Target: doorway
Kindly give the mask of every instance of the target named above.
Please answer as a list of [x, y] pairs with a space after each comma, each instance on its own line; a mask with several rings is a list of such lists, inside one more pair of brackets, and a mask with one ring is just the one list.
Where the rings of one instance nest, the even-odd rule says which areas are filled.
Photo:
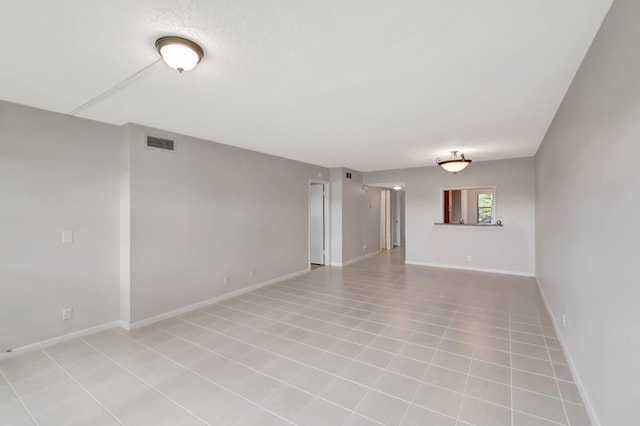
[[390, 250], [392, 247], [392, 224], [391, 191], [387, 189], [384, 189], [380, 191], [381, 197], [380, 241], [380, 246], [381, 250]]
[[309, 180], [309, 270], [320, 268], [329, 262], [329, 237], [330, 233], [328, 227], [329, 219], [329, 183], [324, 181]]
[[395, 190], [391, 192], [391, 229], [392, 247], [403, 247], [405, 244], [405, 190]]

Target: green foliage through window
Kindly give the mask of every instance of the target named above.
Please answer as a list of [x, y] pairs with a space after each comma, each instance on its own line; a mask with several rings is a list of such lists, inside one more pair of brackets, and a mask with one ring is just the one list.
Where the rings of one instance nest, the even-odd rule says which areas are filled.
[[492, 222], [492, 196], [491, 192], [486, 194], [477, 194], [477, 207], [478, 205], [477, 214], [477, 223], [479, 224]]

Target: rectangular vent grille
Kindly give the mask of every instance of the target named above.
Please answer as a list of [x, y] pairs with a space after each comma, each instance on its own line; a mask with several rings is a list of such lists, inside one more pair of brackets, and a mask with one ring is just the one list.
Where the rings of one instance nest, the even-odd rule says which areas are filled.
[[151, 136], [147, 136], [147, 146], [154, 148], [167, 150], [174, 151], [174, 141], [172, 140]]
[[348, 172], [346, 172], [346, 178], [351, 179], [352, 177], [352, 173]]

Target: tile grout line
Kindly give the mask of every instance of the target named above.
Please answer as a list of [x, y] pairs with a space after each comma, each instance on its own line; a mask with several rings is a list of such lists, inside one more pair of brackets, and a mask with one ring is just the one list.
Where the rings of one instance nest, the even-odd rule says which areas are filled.
[[141, 382], [160, 395], [167, 400], [183, 410], [205, 425], [209, 425], [209, 423], [204, 420], [194, 413], [189, 410], [167, 395], [134, 373], [128, 368], [123, 365], [101, 350], [94, 345], [82, 338], [79, 339], [89, 346], [97, 352], [114, 363]]
[[[424, 292], [422, 293], [418, 292], [422, 297], [432, 301], [431, 304], [448, 305], [456, 305], [468, 309], [480, 310], [485, 313], [503, 314], [505, 311], [492, 310], [485, 308], [479, 308], [476, 306], [463, 303], [459, 303], [457, 298], [453, 296], [449, 296], [445, 293], [434, 293]], [[299, 290], [302, 291], [306, 291], [309, 293], [317, 293], [327, 298], [327, 293], [319, 293], [315, 291], [313, 285], [308, 282], [310, 280], [305, 280], [305, 285], [308, 290]], [[402, 285], [396, 286], [391, 285], [387, 287], [381, 286], [376, 287], [377, 291], [383, 290], [389, 287], [393, 288], [398, 287], [402, 288]], [[408, 303], [396, 302], [398, 304], [406, 306], [416, 306]], [[539, 313], [540, 309], [534, 309], [536, 318], [539, 319]], [[329, 297], [340, 299], [341, 295], [335, 295], [331, 294]], [[369, 280], [362, 283], [370, 286], [371, 281]], [[275, 288], [281, 287], [286, 283], [277, 283], [282, 285], [272, 287]], [[357, 284], [350, 283], [345, 284], [352, 287]], [[438, 309], [446, 310], [447, 309], [437, 305]], [[466, 313], [468, 315], [479, 316], [478, 314]], [[542, 303], [536, 306], [542, 308], [543, 304]], [[452, 300], [450, 301], [443, 301], [443, 298]], [[380, 300], [385, 301], [385, 298], [379, 298]], [[356, 290], [362, 290], [359, 286]], [[388, 305], [389, 302], [385, 302], [385, 306]], [[495, 314], [490, 316], [496, 318]], [[527, 315], [525, 316], [533, 317], [533, 315]], [[355, 292], [355, 290], [350, 290], [350, 292]], [[358, 301], [356, 297], [353, 301]], [[522, 323], [524, 321], [517, 321]], [[322, 283], [322, 281], [317, 282]]]
[[4, 379], [7, 384], [7, 385], [11, 390], [13, 394], [20, 403], [31, 420], [36, 426], [40, 425], [25, 403], [19, 395], [13, 386], [5, 375], [1, 368], [0, 369], [0, 376]]
[[473, 363], [473, 354], [475, 353], [476, 345], [474, 342], [472, 350], [472, 355], [469, 364], [468, 370], [465, 379], [465, 383], [463, 387], [462, 396], [458, 409], [458, 412], [456, 416], [456, 422], [461, 421], [460, 419], [460, 415], [462, 411], [462, 407], [466, 393], [467, 383], [468, 385], [469, 378], [471, 375], [471, 370]]
[[[232, 339], [245, 344], [252, 346], [257, 349], [276, 355], [302, 365], [327, 374], [343, 380], [348, 381], [362, 387], [377, 391], [393, 398], [402, 400], [406, 402], [411, 402], [401, 398], [373, 388], [372, 386], [363, 384], [329, 371], [323, 370], [318, 367], [281, 354], [244, 341], [240, 339], [209, 328], [205, 325], [197, 324], [183, 318], [175, 317], [184, 322], [199, 327]], [[245, 365], [241, 362], [228, 357], [227, 356], [211, 350], [195, 342], [191, 341], [187, 338], [177, 335], [169, 330], [158, 328], [159, 330], [207, 350], [208, 351], [222, 356], [240, 364]], [[354, 359], [351, 359], [350, 362], [357, 362], [379, 369], [383, 369], [376, 365]], [[414, 380], [419, 380], [409, 376], [395, 371], [394, 373]], [[362, 345], [365, 349], [370, 349], [381, 350], [373, 347]], [[426, 407], [422, 407], [442, 415], [447, 415]], [[298, 342], [313, 349], [321, 350], [307, 344]], [[271, 377], [269, 375], [258, 370], [254, 370], [259, 373]], [[354, 413], [363, 417], [367, 416], [355, 412], [355, 408]], [[326, 401], [334, 405], [339, 405], [327, 400]], [[274, 333], [269, 333], [277, 337], [281, 337]], [[296, 341], [292, 339], [283, 337], [284, 339]], [[433, 385], [440, 388], [447, 389], [437, 385]], [[282, 382], [290, 386], [296, 386]], [[327, 350], [322, 351], [332, 353]], [[274, 378], [276, 380], [281, 381], [280, 379]], [[324, 398], [317, 396], [322, 399]], [[342, 355], [337, 355], [343, 357]], [[347, 408], [340, 406], [342, 408]]]
[[[302, 362], [278, 353], [244, 341], [216, 330], [209, 328], [206, 326], [195, 323], [179, 317], [179, 319], [190, 324], [198, 326], [238, 341], [254, 347], [257, 349], [263, 350], [273, 354], [293, 361], [297, 363], [306, 365], [312, 368], [335, 376], [344, 380], [347, 380], [355, 384], [366, 387], [368, 386], [337, 375], [336, 373], [329, 372], [313, 365]], [[445, 369], [456, 373], [460, 373], [459, 371], [451, 369], [447, 367], [429, 363], [419, 360], [390, 352], [366, 345], [361, 345], [364, 349], [360, 353], [366, 349], [372, 349], [399, 356], [426, 364], [427, 370], [432, 364], [439, 368]], [[350, 359], [342, 355], [330, 351], [330, 349], [322, 350], [303, 342], [297, 342], [293, 339], [280, 336], [274, 333], [263, 331], [263, 332], [274, 335], [276, 337], [280, 337], [284, 339], [293, 341], [295, 343], [299, 343], [314, 349], [333, 354], [345, 358]], [[374, 368], [383, 369], [377, 365], [373, 364], [353, 358], [349, 362], [358, 362]], [[422, 378], [418, 379], [414, 377], [395, 371], [390, 371], [395, 374], [414, 380], [422, 381]], [[403, 399], [396, 396], [381, 391], [380, 392], [397, 399]], [[432, 385], [445, 390], [450, 390], [446, 388], [433, 383]], [[432, 408], [420, 406], [431, 411], [435, 411], [431, 409]], [[436, 349], [424, 346], [426, 348], [433, 349], [435, 354]], [[192, 342], [185, 338], [181, 338], [187, 341]], [[444, 339], [434, 335], [441, 340]], [[256, 330], [261, 331], [261, 330], [256, 328]], [[442, 414], [442, 413], [436, 411], [437, 413]], [[459, 356], [458, 354], [453, 354]], [[409, 402], [411, 401], [403, 400]], [[206, 314], [213, 315], [208, 313]], [[388, 366], [386, 370], [388, 370]]]
[[[262, 330], [252, 326], [247, 326], [241, 323], [239, 323], [233, 320], [228, 320], [218, 314], [213, 313], [201, 310], [202, 313], [221, 319], [221, 320], [233, 322], [243, 326], [249, 327], [263, 332], [273, 334], [279, 337], [281, 337], [273, 333]], [[515, 369], [529, 374], [536, 375], [553, 379], [553, 377], [537, 373], [532, 371], [527, 370]], [[500, 364], [493, 363], [489, 361], [477, 360], [479, 361], [505, 368], [511, 368]], [[265, 317], [271, 321], [277, 322], [282, 324], [289, 325], [293, 327], [297, 327], [285, 322]], [[497, 383], [504, 385], [504, 383], [499, 382], [479, 376], [471, 375], [473, 377], [478, 377], [482, 379]], [[553, 398], [555, 397], [548, 395], [542, 394], [538, 392], [528, 389], [523, 389], [525, 390], [534, 393]], [[442, 366], [435, 364], [442, 368], [450, 370], [456, 372], [460, 372], [457, 370], [453, 370], [447, 367]], [[443, 351], [454, 355], [459, 356], [466, 357], [464, 356], [453, 352]], [[246, 311], [243, 311], [237, 308], [233, 308], [234, 311], [237, 311], [242, 313], [246, 313]], [[416, 345], [425, 347], [430, 349], [434, 348], [410, 342], [408, 342]], [[324, 334], [313, 330], [305, 329], [318, 334]], [[492, 403], [491, 401], [487, 401], [480, 398], [475, 398], [483, 401]], [[422, 360], [418, 360], [414, 358], [407, 357], [405, 358], [413, 359], [418, 361], [423, 362]], [[283, 337], [282, 338], [296, 341], [288, 337]], [[260, 317], [261, 315], [250, 313], [252, 315]], [[467, 344], [469, 343], [456, 340], [458, 342]], [[535, 360], [542, 361], [538, 358], [531, 358]], [[227, 309], [232, 309], [225, 305], [223, 306]], [[338, 340], [346, 340], [343, 338], [336, 338]], [[334, 336], [330, 335], [326, 335], [329, 337], [335, 338]], [[303, 343], [304, 344], [312, 347], [314, 346]], [[368, 364], [376, 367], [378, 366], [372, 364]], [[441, 338], [442, 337], [433, 335], [435, 337]], [[525, 355], [515, 354], [519, 356], [523, 356]], [[362, 346], [368, 347], [366, 344]], [[526, 358], [530, 358], [530, 357], [525, 356]], [[453, 340], [452, 338], [447, 340]], [[370, 334], [372, 333], [366, 332]], [[349, 342], [348, 340], [345, 341]]]
[[[503, 327], [491, 327], [506, 331], [510, 336], [506, 338], [489, 334], [473, 333], [478, 336], [482, 336], [507, 341], [511, 340], [510, 333], [513, 331], [533, 336], [546, 337], [545, 335], [526, 332]], [[342, 314], [341, 317], [347, 317], [387, 326], [387, 324], [372, 320], [351, 316], [346, 314]], [[523, 341], [517, 341], [518, 343], [525, 344], [547, 349], [548, 348], [547, 344], [543, 345], [539, 345], [534, 343]], [[309, 315], [299, 314], [299, 315], [308, 317], [308, 318], [340, 326], [342, 325], [330, 321], [307, 316]], [[241, 295], [238, 299], [244, 302], [253, 304], [257, 306], [263, 306], [253, 301], [245, 300], [247, 295]], [[223, 301], [220, 305], [228, 309], [232, 309], [243, 312], [232, 306], [228, 306], [228, 301]], [[432, 322], [412, 320], [414, 322], [418, 322], [425, 324], [443, 327], [441, 324], [437, 324]], [[262, 297], [273, 300], [283, 302], [283, 300], [270, 296], [260, 295]], [[306, 307], [308, 307], [300, 303], [284, 301], [285, 303]], [[448, 318], [436, 315], [436, 316], [445, 320], [450, 321], [456, 317], [452, 316]], [[448, 326], [452, 330], [467, 332], [466, 330]], [[312, 308], [320, 311], [327, 312], [335, 315], [336, 313], [318, 308]], [[276, 307], [271, 307], [269, 308], [283, 312], [288, 312]], [[401, 329], [415, 331], [415, 328], [408, 329], [400, 327]], [[462, 320], [463, 322], [467, 322], [469, 324], [476, 324], [472, 322]], [[400, 318], [396, 316], [389, 316], [392, 318]], [[369, 311], [370, 313], [374, 313], [373, 311]], [[312, 300], [314, 299], [306, 298]]]
[[[289, 423], [292, 423], [285, 418], [265, 408], [232, 390], [216, 382], [193, 369], [173, 359], [169, 356], [150, 346], [131, 337], [124, 332], [118, 334], [128, 339], [132, 342], [157, 354], [161, 357], [200, 377], [204, 380], [213, 384], [227, 391], [261, 409]], [[165, 333], [173, 336], [179, 339], [195, 345], [209, 352], [218, 354], [208, 349], [179, 336], [173, 334], [163, 329], [158, 328], [152, 325], [147, 326], [152, 327]], [[136, 378], [138, 376], [131, 372]], [[243, 419], [238, 419], [239, 421]]]
[[[430, 314], [430, 315], [449, 321], [455, 319], [470, 324], [474, 324], [476, 323], [458, 318], [455, 318], [455, 313], [447, 317], [435, 314]], [[386, 324], [379, 321], [363, 318], [355, 317], [352, 315], [348, 315], [348, 313], [341, 314], [339, 315], [358, 319], [380, 324]], [[416, 320], [410, 320], [413, 322], [420, 322], [426, 324], [431, 324], [439, 326], [443, 326], [441, 324], [437, 324], [432, 322]], [[267, 298], [272, 300], [283, 301], [272, 296], [260, 294], [261, 297]], [[490, 334], [482, 334], [484, 336], [506, 340], [504, 337], [495, 336]], [[503, 327], [489, 326], [489, 327], [497, 329], [507, 331], [511, 329]], [[287, 303], [307, 307], [306, 305], [296, 302], [284, 301]], [[337, 313], [325, 309], [317, 308], [312, 308], [320, 311], [329, 312], [333, 314]], [[532, 333], [523, 332], [521, 333], [534, 335], [542, 337], [544, 335]], [[238, 299], [245, 301], [246, 295], [241, 295]], [[400, 319], [401, 317], [394, 315], [389, 315], [391, 318]], [[466, 331], [463, 329], [453, 327], [449, 327], [455, 330]], [[284, 293], [277, 290], [269, 289], [267, 290], [272, 291], [284, 294]], [[302, 297], [305, 299], [313, 300], [312, 298], [304, 296]], [[365, 311], [371, 313], [369, 314], [375, 313], [374, 311]], [[246, 301], [249, 303], [254, 303], [256, 302]], [[348, 311], [355, 309], [358, 308], [353, 308]], [[334, 306], [340, 306], [339, 304]], [[362, 308], [357, 310], [363, 310]], [[334, 304], [326, 303], [332, 305]]]
[[[509, 368], [510, 380], [510, 400], [511, 408], [510, 412], [511, 418], [511, 426], [515, 426], [514, 423], [514, 409], [515, 411], [514, 403], [513, 390], [514, 386], [513, 379], [513, 352], [512, 350], [513, 342], [511, 338], [511, 332], [509, 332], [509, 358], [510, 364]], [[509, 323], [511, 326], [511, 310], [509, 313]]]
[[565, 419], [567, 425], [570, 425], [570, 421], [564, 398], [563, 397], [562, 392], [560, 388], [556, 372], [556, 369], [552, 362], [551, 357], [547, 349], [548, 356], [552, 366], [552, 370], [554, 374], [554, 382], [556, 385], [562, 406]]
[[[197, 311], [224, 321], [234, 322], [233, 323], [265, 333], [271, 334], [278, 337], [300, 343], [315, 349], [319, 348], [304, 342], [299, 342], [289, 337], [285, 337], [259, 328], [241, 323], [234, 320], [230, 320], [221, 316], [218, 314], [202, 310], [202, 308]], [[266, 318], [268, 320], [281, 324], [302, 329], [348, 343], [354, 343], [346, 339], [337, 337], [310, 329], [290, 324], [280, 320], [275, 320], [271, 318], [256, 314], [251, 313], [253, 316]], [[457, 353], [431, 347], [416, 343], [404, 341], [404, 343], [409, 343], [433, 350], [439, 350], [457, 356], [468, 358], [473, 362], [473, 358]], [[358, 344], [366, 348], [370, 348], [386, 352], [395, 355], [397, 355], [420, 362], [424, 362], [424, 361], [414, 358], [396, 353], [391, 352], [366, 345]], [[521, 371], [533, 375], [554, 379], [554, 377], [532, 371], [515, 368], [515, 370]], [[504, 368], [512, 368], [511, 366], [507, 367], [505, 365], [479, 359], [477, 361], [493, 365]], [[476, 377], [496, 383], [504, 385], [504, 383], [500, 382], [480, 376], [478, 376], [471, 374], [472, 377]], [[539, 358], [534, 358], [520, 354], [515, 354], [515, 355], [538, 361], [545, 361]], [[557, 398], [553, 396], [544, 394], [525, 388], [524, 390], [553, 398]], [[436, 364], [436, 366], [456, 372], [461, 372], [450, 368]], [[446, 338], [449, 340], [471, 345], [467, 342]], [[233, 308], [235, 312], [246, 313], [246, 311], [239, 310], [238, 308]], [[440, 339], [444, 339], [444, 337], [429, 334], [429, 335]], [[181, 316], [176, 316], [176, 318], [186, 321], [183, 317], [185, 314]], [[357, 330], [369, 334], [376, 334], [367, 331]], [[488, 347], [487, 348], [496, 350], [500, 352], [507, 352]], [[366, 364], [379, 368], [378, 366], [364, 362]], [[388, 337], [391, 339], [402, 342], [401, 340]], [[331, 352], [330, 348], [323, 350]], [[211, 330], [220, 333], [218, 330], [210, 329]], [[222, 332], [225, 336], [229, 336], [223, 332]], [[510, 361], [512, 355], [509, 351], [510, 355]], [[420, 333], [424, 335], [429, 333]], [[479, 346], [486, 347], [483, 344]], [[198, 325], [196, 322], [192, 324]], [[389, 336], [381, 336], [385, 338]], [[228, 308], [225, 304], [225, 308], [232, 309]], [[415, 334], [415, 331], [411, 332]], [[490, 402], [489, 400], [484, 402]]]
[[62, 371], [79, 387], [92, 399], [108, 414], [118, 423], [121, 425], [125, 425], [118, 418], [91, 393], [77, 380], [61, 365], [53, 358], [52, 358], [50, 354], [43, 350], [42, 352]]
[[[402, 417], [400, 424], [404, 421], [409, 409], [415, 400], [415, 396], [422, 385], [421, 383], [416, 390], [413, 395], [408, 407]], [[440, 347], [445, 337], [441, 337], [436, 348], [435, 347], [434, 353], [432, 357], [432, 361], [440, 349]], [[435, 364], [429, 363], [420, 381], [424, 382], [424, 379], [430, 368]], [[453, 418], [454, 417], [436, 411], [432, 409], [428, 409], [435, 412], [446, 416], [453, 419]], [[419, 404], [415, 404], [421, 407], [426, 408]]]
[[[479, 320], [484, 320], [487, 316], [465, 313], [459, 311], [460, 303], [457, 304], [458, 309], [451, 309], [440, 307], [436, 307], [440, 311], [448, 311], [452, 313], [457, 320], [473, 324]], [[535, 315], [536, 323], [514, 320], [513, 319], [509, 320], [509, 311], [503, 312], [507, 314], [507, 319], [498, 318], [495, 316], [490, 316], [491, 319], [502, 321], [512, 321], [521, 324], [531, 326], [537, 326], [540, 331], [545, 327], [540, 319], [539, 310], [536, 309]], [[310, 295], [316, 294], [327, 297], [325, 293], [321, 293], [310, 287], [308, 290], [298, 288], [298, 292], [305, 292], [305, 295], [295, 295], [300, 298], [314, 300]], [[261, 289], [264, 292], [256, 293], [263, 297], [272, 297], [262, 294], [272, 292], [288, 294], [278, 288], [284, 286], [284, 283], [279, 283], [280, 285], [275, 285], [272, 287]], [[459, 317], [455, 317], [455, 312], [458, 312], [458, 315], [464, 315], [476, 317], [473, 322]], [[411, 313], [415, 313], [415, 310], [392, 307], [396, 311], [398, 310]], [[358, 306], [365, 302], [360, 301], [358, 298], [353, 299], [345, 298], [350, 301], [358, 302]], [[490, 328], [504, 329], [508, 330], [510, 327], [504, 327], [489, 325]], [[390, 302], [386, 301], [385, 303], [375, 305], [377, 306], [388, 307]], [[329, 305], [342, 306], [341, 302], [337, 304], [328, 302], [322, 302]], [[416, 306], [423, 310], [427, 306], [403, 304], [403, 305]], [[527, 331], [515, 330], [523, 333], [543, 335], [545, 334], [532, 333]], [[437, 314], [432, 313], [433, 316], [449, 319], [449, 318]], [[349, 310], [362, 310], [366, 310], [366, 309], [354, 307]], [[340, 302], [342, 298], [338, 296], [331, 296], [332, 298], [341, 299], [336, 302]], [[373, 298], [378, 299], [376, 296], [369, 296], [366, 300]], [[432, 305], [435, 303], [442, 303], [435, 301], [429, 303]], [[446, 304], [452, 305], [456, 303], [450, 302], [452, 303], [445, 303]], [[434, 307], [429, 305], [428, 310]], [[384, 297], [379, 300], [385, 301]], [[246, 296], [242, 294], [239, 298]], [[501, 311], [494, 311], [497, 312], [504, 313]], [[385, 289], [381, 286], [381, 290]]]
[[[157, 328], [159, 330], [211, 353], [243, 366], [282, 384], [296, 389], [311, 396], [322, 400], [330, 404], [368, 419], [378, 423], [380, 423], [363, 415], [361, 415], [340, 405], [312, 393], [295, 385], [286, 382], [278, 378], [262, 372], [252, 367], [250, 367], [224, 354], [214, 351], [195, 342], [191, 341], [186, 338], [173, 333], [169, 330]], [[221, 387], [235, 394], [240, 397], [290, 423], [292, 422], [277, 414], [263, 407], [260, 403], [256, 403], [229, 389], [221, 385], [192, 369], [179, 363], [178, 362], [148, 346], [129, 337], [131, 340], [144, 346], [188, 370], [195, 373], [216, 385]], [[264, 350], [287, 359], [294, 362], [308, 366], [333, 376], [348, 380], [330, 373], [328, 373], [311, 365], [303, 363], [291, 358], [285, 357], [276, 353], [254, 346], [255, 348]], [[188, 322], [201, 328], [203, 326]], [[353, 382], [361, 386], [359, 383]], [[307, 403], [303, 409], [307, 407]]]

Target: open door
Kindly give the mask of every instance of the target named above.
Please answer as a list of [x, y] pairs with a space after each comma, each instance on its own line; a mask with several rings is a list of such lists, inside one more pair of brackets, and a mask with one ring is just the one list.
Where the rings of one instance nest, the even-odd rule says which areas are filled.
[[313, 265], [325, 265], [325, 184], [321, 183], [311, 182], [309, 190], [309, 251], [310, 263]]
[[391, 194], [391, 212], [392, 234], [392, 247], [400, 247], [404, 246], [405, 234], [405, 192], [400, 190], [394, 190]]
[[392, 230], [391, 223], [391, 192], [388, 190], [383, 190], [380, 192], [381, 196], [380, 239], [381, 250], [388, 250], [392, 248], [391, 234]]

